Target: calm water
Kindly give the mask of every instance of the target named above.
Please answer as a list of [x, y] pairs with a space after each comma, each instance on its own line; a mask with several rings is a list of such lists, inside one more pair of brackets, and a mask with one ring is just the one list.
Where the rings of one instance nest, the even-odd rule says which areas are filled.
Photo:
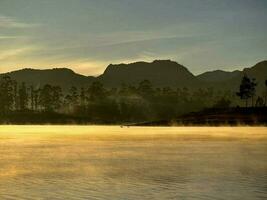
[[233, 199], [240, 200], [267, 199], [267, 128], [134, 128], [79, 126], [0, 126], [0, 199], [46, 199], [53, 200], [60, 199], [139, 200], [156, 199], [160, 200], [181, 199], [213, 199], [228, 200]]

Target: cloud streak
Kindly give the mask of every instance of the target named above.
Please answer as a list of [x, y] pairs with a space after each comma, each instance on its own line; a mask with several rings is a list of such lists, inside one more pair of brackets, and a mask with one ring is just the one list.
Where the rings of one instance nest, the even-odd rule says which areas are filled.
[[21, 22], [18, 20], [14, 18], [6, 16], [0, 15], [0, 28], [30, 28], [35, 27], [40, 25], [38, 24], [32, 24]]
[[36, 49], [36, 47], [30, 46], [21, 48], [6, 50], [7, 51], [2, 51], [0, 54], [0, 61], [3, 60], [11, 59], [14, 58], [24, 55], [26, 53], [28, 53]]

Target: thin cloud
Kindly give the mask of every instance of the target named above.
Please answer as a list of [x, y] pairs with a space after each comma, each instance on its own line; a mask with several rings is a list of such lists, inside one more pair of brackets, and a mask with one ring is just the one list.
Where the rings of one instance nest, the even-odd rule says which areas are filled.
[[0, 35], [0, 40], [4, 40], [17, 39], [23, 39], [28, 37], [22, 36], [10, 36]]
[[3, 61], [7, 59], [19, 57], [18, 56], [24, 55], [24, 54], [34, 50], [37, 48], [35, 47], [23, 47], [25, 48], [20, 48], [14, 49], [3, 51], [0, 53], [0, 61]]
[[30, 28], [35, 27], [40, 25], [38, 24], [33, 24], [21, 22], [18, 20], [14, 18], [6, 16], [0, 15], [0, 27], [3, 28]]

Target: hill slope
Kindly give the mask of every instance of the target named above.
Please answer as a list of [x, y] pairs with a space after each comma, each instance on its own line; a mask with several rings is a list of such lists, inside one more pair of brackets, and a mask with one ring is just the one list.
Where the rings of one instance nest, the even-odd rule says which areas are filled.
[[29, 85], [33, 85], [37, 87], [46, 84], [56, 85], [62, 87], [64, 91], [65, 90], [66, 90], [72, 86], [82, 87], [86, 87], [96, 78], [92, 77], [88, 77], [78, 74], [77, 74], [71, 70], [66, 68], [58, 68], [42, 70], [32, 69], [27, 69], [24, 69], [7, 73], [1, 75], [7, 75], [16, 80], [19, 82], [24, 82], [28, 84]]
[[243, 73], [240, 71], [236, 71], [230, 72], [219, 70], [214, 70], [216, 71], [211, 71], [203, 73], [197, 76], [198, 79], [202, 81], [209, 82], [216, 82], [227, 81], [233, 78], [240, 76]]
[[267, 61], [262, 61], [250, 68], [245, 68], [244, 70], [240, 71], [227, 72], [219, 70], [208, 72], [206, 72], [197, 76], [198, 79], [208, 84], [213, 86], [214, 88], [221, 89], [227, 89], [235, 91], [237, 91], [242, 78], [245, 74], [251, 78], [255, 78], [258, 85], [257, 86], [257, 90], [260, 94], [261, 93], [265, 90], [265, 86], [264, 84], [267, 79]]
[[109, 65], [105, 71], [102, 75], [98, 77], [98, 80], [102, 81], [105, 85], [110, 86], [118, 86], [122, 84], [122, 83], [136, 85], [141, 81], [146, 79], [152, 82], [153, 85], [157, 87], [162, 87], [166, 86], [175, 87], [189, 87], [196, 86], [199, 81], [196, 78], [188, 69], [181, 65], [175, 62], [168, 60], [157, 60], [151, 63], [144, 62], [140, 62], [129, 64]]
[[186, 87], [191, 88], [212, 87], [216, 89], [226, 89], [234, 91], [237, 91], [243, 75], [246, 74], [251, 78], [255, 78], [258, 84], [257, 90], [262, 93], [265, 89], [264, 83], [267, 78], [267, 61], [263, 61], [250, 68], [246, 68], [242, 71], [227, 72], [219, 70], [208, 72], [195, 76], [185, 67], [175, 62], [168, 60], [157, 60], [151, 63], [143, 62], [139, 62], [128, 64], [109, 65], [103, 74], [98, 77], [86, 76], [78, 74], [67, 68], [59, 68], [43, 70], [29, 69], [24, 69], [3, 74], [0, 74], [0, 77], [4, 75], [8, 75], [19, 82], [25, 82], [29, 85], [33, 85], [37, 87], [46, 84], [57, 85], [62, 87], [64, 91], [68, 90], [71, 86], [82, 87], [87, 87], [94, 81], [100, 81], [107, 87], [119, 87], [123, 84], [128, 84], [135, 85], [144, 80], [150, 80], [155, 87], [166, 87], [166, 86], [178, 88]]

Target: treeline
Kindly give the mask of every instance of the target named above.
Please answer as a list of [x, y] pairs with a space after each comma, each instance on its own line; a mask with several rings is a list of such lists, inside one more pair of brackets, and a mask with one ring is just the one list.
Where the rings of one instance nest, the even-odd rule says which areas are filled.
[[21, 113], [36, 113], [41, 114], [54, 113], [61, 114], [65, 116], [82, 118], [89, 122], [96, 123], [111, 123], [134, 122], [146, 121], [164, 119], [173, 119], [182, 114], [212, 107], [219, 108], [225, 108], [235, 105], [236, 94], [230, 91], [215, 91], [211, 88], [192, 90], [185, 88], [180, 88], [174, 89], [169, 87], [161, 88], [155, 88], [148, 79], [141, 82], [136, 86], [124, 85], [118, 88], [113, 88], [109, 89], [104, 87], [100, 82], [94, 82], [86, 88], [81, 88], [71, 87], [67, 93], [63, 93], [60, 87], [47, 84], [41, 87], [32, 86], [28, 86], [24, 83], [18, 83], [7, 76], [0, 78], [0, 115], [3, 119], [6, 115], [15, 114], [22, 116]]
[[256, 96], [256, 88], [258, 84], [255, 78], [250, 78], [246, 75], [244, 75], [242, 79], [239, 87], [239, 91], [236, 94], [240, 99], [245, 101], [245, 107], [248, 107], [249, 103], [249, 100], [251, 100], [251, 107], [255, 107], [254, 106], [258, 107], [262, 107], [266, 106], [267, 102], [267, 80], [265, 80], [265, 84], [266, 88], [265, 94], [262, 95], [264, 96], [257, 96], [257, 99]]

